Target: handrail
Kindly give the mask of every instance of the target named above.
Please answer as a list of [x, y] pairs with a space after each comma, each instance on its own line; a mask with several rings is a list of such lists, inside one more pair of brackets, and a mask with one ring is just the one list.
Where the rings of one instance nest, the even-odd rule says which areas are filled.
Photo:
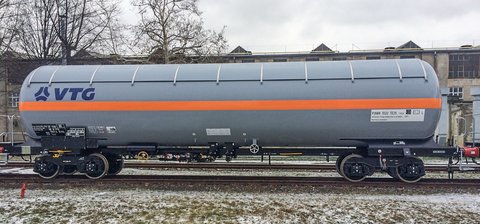
[[264, 64], [262, 62], [261, 66], [260, 75], [260, 84], [263, 84], [264, 68]]
[[8, 121], [8, 126], [7, 130], [9, 130], [10, 131], [0, 133], [0, 137], [4, 137], [6, 136], [9, 141], [5, 141], [11, 143], [12, 147], [14, 145], [15, 141], [14, 135], [16, 135], [21, 134], [24, 142], [26, 141], [25, 136], [26, 135], [28, 135], [29, 134], [22, 131], [23, 132], [14, 132], [14, 120], [15, 120], [21, 117], [20, 116], [15, 114], [13, 115], [0, 115], [0, 117], [6, 117]]
[[99, 67], [98, 65], [92, 74], [92, 76], [91, 76], [89, 85], [92, 86], [93, 85], [93, 81], [97, 72], [101, 66], [100, 64]]
[[60, 68], [62, 68], [62, 66], [57, 66], [57, 68], [55, 70], [52, 74], [49, 80], [49, 81], [48, 85], [51, 86], [53, 79], [55, 75]]
[[137, 73], [140, 68], [140, 66], [137, 66], [132, 77], [131, 82], [132, 87], [134, 84]]
[[395, 60], [396, 65], [398, 70], [400, 81], [403, 81], [403, 76], [401, 68], [398, 62], [398, 60]]
[[177, 81], [177, 77], [179, 72], [180, 66], [181, 65], [178, 65], [175, 72], [173, 83], [173, 85], [176, 85]]
[[351, 74], [351, 79], [352, 83], [353, 83], [355, 79], [353, 66], [351, 62], [352, 61], [348, 61], [349, 66]]
[[308, 69], [307, 62], [304, 63], [305, 78], [305, 83], [308, 83]]
[[[3, 133], [0, 133], [0, 137], [6, 136], [7, 135], [13, 132], [1, 132]], [[26, 134], [26, 132], [14, 132], [12, 133], [15, 134]]]
[[33, 79], [36, 74], [36, 72], [37, 72], [39, 68], [36, 68], [32, 73], [32, 74], [29, 79], [28, 84], [27, 86], [30, 87], [32, 79]]
[[418, 61], [420, 64], [424, 74], [424, 77], [425, 81], [428, 81], [428, 78], [426, 70], [424, 65], [422, 61], [423, 60], [418, 60]]
[[219, 85], [220, 79], [220, 77], [222, 65], [220, 64], [217, 71], [216, 82], [217, 85]]

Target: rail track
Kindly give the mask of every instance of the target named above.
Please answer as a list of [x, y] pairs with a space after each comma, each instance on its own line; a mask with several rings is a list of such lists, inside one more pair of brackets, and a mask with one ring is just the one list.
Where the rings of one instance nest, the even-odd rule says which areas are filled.
[[[133, 163], [131, 162], [127, 162], [124, 167], [127, 168], [152, 169], [261, 169], [284, 170], [313, 170], [332, 171], [336, 169], [334, 163], [328, 164], [278, 164], [258, 163], [160, 163], [138, 162]], [[5, 166], [0, 166], [1, 167], [22, 168], [26, 168], [33, 167], [33, 163], [23, 162], [11, 162]], [[426, 171], [433, 172], [437, 172], [448, 171], [448, 167], [445, 165], [426, 165]], [[458, 166], [454, 166], [452, 171], [458, 171], [460, 170]], [[478, 166], [473, 166], [473, 169], [480, 171], [480, 166], [476, 165]]]
[[0, 183], [7, 185], [27, 183], [31, 186], [42, 186], [46, 185], [51, 186], [60, 185], [75, 186], [114, 185], [119, 184], [123, 186], [136, 186], [172, 184], [198, 184], [221, 185], [237, 185], [241, 184], [248, 185], [290, 186], [292, 185], [301, 186], [362, 186], [385, 187], [449, 187], [471, 187], [480, 188], [480, 179], [457, 179], [453, 180], [447, 179], [423, 179], [416, 183], [412, 184], [405, 183], [389, 178], [368, 178], [361, 182], [357, 183], [353, 183], [345, 180], [339, 177], [296, 177], [274, 176], [225, 176], [203, 175], [122, 175], [112, 176], [97, 180], [92, 180], [87, 178], [82, 175], [66, 176], [60, 176], [57, 178], [49, 180], [43, 179], [33, 174], [0, 174]]

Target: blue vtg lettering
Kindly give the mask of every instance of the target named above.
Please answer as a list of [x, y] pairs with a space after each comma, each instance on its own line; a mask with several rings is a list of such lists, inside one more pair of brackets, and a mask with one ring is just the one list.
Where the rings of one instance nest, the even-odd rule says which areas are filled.
[[78, 96], [81, 96], [82, 99], [87, 101], [92, 100], [94, 99], [95, 93], [94, 94], [95, 88], [85, 88], [87, 89], [81, 88], [65, 88], [61, 89], [59, 88], [55, 88], [55, 99], [58, 100], [64, 100], [67, 94], [70, 94], [70, 100], [77, 100]]
[[[95, 95], [95, 88], [54, 88], [53, 90], [54, 96], [57, 101], [70, 99], [71, 101], [82, 100], [89, 101], [94, 99]], [[34, 94], [36, 101], [47, 101], [50, 95], [49, 87], [40, 87], [38, 91]]]

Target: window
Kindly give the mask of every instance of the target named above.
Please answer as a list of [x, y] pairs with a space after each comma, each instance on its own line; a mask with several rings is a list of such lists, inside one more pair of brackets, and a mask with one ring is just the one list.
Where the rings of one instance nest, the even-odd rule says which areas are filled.
[[474, 71], [464, 71], [464, 74], [465, 78], [475, 78], [474, 75]]
[[458, 65], [457, 72], [457, 76], [460, 78], [464, 78], [464, 66], [462, 65]]
[[336, 61], [340, 61], [347, 60], [347, 58], [345, 57], [335, 57], [331, 60]]
[[273, 59], [273, 62], [287, 62], [287, 59], [283, 58], [279, 58], [277, 59]]
[[449, 79], [470, 79], [479, 78], [480, 72], [480, 54], [476, 53], [472, 53], [468, 54], [462, 53], [464, 54], [453, 54], [449, 55]]
[[463, 99], [463, 87], [450, 87], [449, 90], [449, 96], [453, 96], [458, 97], [461, 99]]
[[318, 61], [321, 59], [318, 57], [308, 57], [304, 60], [309, 61]]
[[255, 61], [255, 59], [244, 59], [243, 58], [242, 63], [254, 63]]
[[401, 54], [400, 59], [412, 59], [417, 58], [413, 55], [402, 55]]
[[379, 56], [368, 56], [367, 55], [366, 60], [378, 60], [382, 58]]
[[16, 107], [14, 108], [18, 107], [19, 101], [19, 93], [17, 92], [12, 92], [9, 97], [9, 106], [12, 107]]

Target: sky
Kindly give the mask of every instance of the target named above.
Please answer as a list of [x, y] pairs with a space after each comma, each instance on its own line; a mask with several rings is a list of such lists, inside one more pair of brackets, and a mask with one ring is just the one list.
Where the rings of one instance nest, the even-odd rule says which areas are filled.
[[[424, 48], [458, 47], [465, 44], [480, 45], [480, 0], [474, 0], [302, 0], [199, 0], [199, 5], [206, 27], [210, 29], [219, 30], [226, 25], [226, 36], [230, 50], [240, 45], [246, 49], [256, 52], [286, 52], [309, 51], [323, 42], [332, 49], [341, 51], [375, 49], [382, 49], [388, 46], [398, 46], [408, 41], [412, 40]], [[124, 1], [125, 17], [129, 21], [138, 20], [127, 0]]]

